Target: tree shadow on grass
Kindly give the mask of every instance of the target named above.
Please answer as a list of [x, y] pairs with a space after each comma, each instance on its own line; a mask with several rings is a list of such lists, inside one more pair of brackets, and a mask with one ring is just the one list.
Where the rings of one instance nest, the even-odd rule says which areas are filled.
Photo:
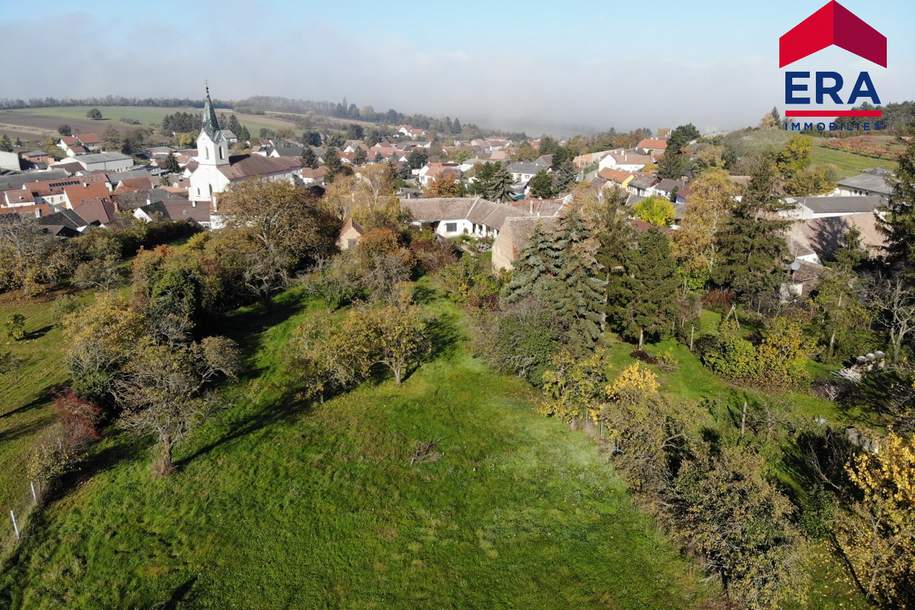
[[119, 434], [108, 447], [91, 453], [83, 465], [77, 470], [61, 477], [48, 497], [48, 501], [53, 501], [64, 497], [68, 493], [83, 483], [90, 480], [95, 476], [122, 462], [135, 459], [152, 444], [151, 439], [135, 437], [125, 434]]
[[153, 608], [164, 610], [175, 610], [185, 603], [192, 600], [191, 594], [198, 576], [192, 576], [173, 590], [168, 600], [161, 605], [157, 604]]
[[27, 403], [10, 411], [0, 414], [0, 419], [11, 417], [25, 412], [48, 403], [60, 392], [66, 387], [65, 384], [56, 384], [54, 385], [46, 386], [37, 396]]
[[216, 449], [229, 445], [233, 442], [267, 427], [280, 423], [287, 423], [292, 421], [308, 411], [308, 404], [298, 399], [295, 388], [285, 389], [281, 396], [267, 405], [231, 423], [227, 432], [215, 440], [196, 449], [189, 454], [175, 461], [176, 470], [181, 470], [197, 458], [207, 455]]
[[53, 420], [53, 416], [49, 415], [38, 419], [29, 423], [25, 424], [6, 430], [0, 432], [0, 443], [10, 442], [17, 439], [37, 432], [46, 427]]
[[52, 325], [46, 325], [46, 326], [36, 329], [27, 333], [24, 338], [26, 340], [35, 340], [41, 338], [55, 327]]

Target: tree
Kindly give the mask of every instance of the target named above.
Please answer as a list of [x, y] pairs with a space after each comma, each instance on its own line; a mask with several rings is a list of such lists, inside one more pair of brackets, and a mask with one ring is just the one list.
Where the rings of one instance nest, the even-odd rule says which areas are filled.
[[26, 335], [25, 328], [25, 316], [20, 313], [14, 313], [6, 320], [6, 331], [7, 337], [12, 339], [15, 341], [20, 341], [24, 339]]
[[801, 564], [804, 553], [802, 537], [792, 523], [792, 503], [764, 477], [765, 465], [760, 456], [739, 447], [724, 447], [719, 456], [687, 461], [678, 474], [675, 485], [675, 505], [683, 541], [704, 558], [707, 568], [720, 576], [726, 594], [742, 608], [755, 609], [774, 609], [784, 607], [786, 601], [803, 590], [806, 573]]
[[311, 146], [306, 144], [303, 150], [302, 157], [302, 161], [305, 167], [313, 169], [317, 168], [319, 164], [317, 156]]
[[103, 135], [103, 142], [107, 150], [120, 150], [122, 143], [121, 135], [113, 125], [109, 125], [106, 129]]
[[857, 274], [848, 269], [837, 266], [829, 266], [821, 279], [814, 296], [818, 324], [821, 329], [827, 345], [827, 358], [832, 359], [835, 355], [837, 346], [843, 356], [853, 356], [860, 344], [856, 340], [860, 336], [861, 328], [870, 326], [871, 314], [863, 298], [863, 290]]
[[898, 362], [902, 359], [904, 342], [915, 332], [915, 290], [907, 288], [904, 280], [900, 277], [879, 279], [871, 289], [870, 300], [877, 315], [877, 324], [887, 332], [889, 344], [890, 357], [894, 362]]
[[140, 434], [153, 434], [157, 441], [159, 456], [153, 463], [154, 473], [166, 476], [174, 470], [173, 452], [175, 446], [207, 413], [213, 404], [205, 392], [219, 377], [236, 378], [239, 366], [238, 348], [230, 340], [219, 337], [210, 337], [199, 343], [171, 348], [144, 341], [137, 346], [115, 386], [115, 396], [125, 410], [120, 420], [123, 427]]
[[669, 200], [656, 196], [652, 196], [640, 201], [633, 206], [633, 212], [634, 216], [655, 226], [665, 228], [671, 225], [675, 219], [676, 211], [673, 205]]
[[905, 151], [899, 155], [893, 188], [888, 205], [888, 213], [880, 225], [887, 238], [886, 252], [888, 262], [895, 271], [903, 275], [909, 286], [915, 286], [915, 139], [910, 139]]
[[58, 133], [62, 136], [72, 136], [72, 130], [70, 126], [66, 124], [62, 124], [57, 129]]
[[361, 125], [357, 124], [349, 124], [347, 127], [347, 138], [353, 140], [362, 140], [365, 135], [364, 129]]
[[651, 229], [638, 236], [637, 248], [628, 250], [624, 260], [624, 269], [619, 277], [611, 279], [608, 298], [610, 320], [615, 328], [628, 339], [636, 339], [641, 350], [646, 337], [659, 338], [672, 330], [676, 311], [675, 297], [677, 285], [675, 266], [667, 239], [658, 229]]
[[101, 111], [97, 108], [93, 108], [86, 112], [86, 117], [92, 120], [102, 120], [102, 115]]
[[915, 573], [911, 570], [915, 562], [915, 436], [904, 437], [891, 432], [880, 444], [879, 452], [862, 451], [845, 467], [848, 475], [860, 494], [860, 499], [853, 504], [850, 513], [841, 515], [837, 529], [837, 539], [856, 576], [857, 581], [867, 593], [868, 598], [888, 607], [910, 607], [915, 589]]
[[531, 296], [542, 294], [551, 290], [559, 274], [562, 264], [562, 252], [556, 233], [545, 228], [539, 221], [535, 226], [531, 235], [514, 266], [511, 282], [506, 286], [505, 295], [507, 303], [514, 303]]
[[464, 194], [464, 189], [461, 182], [451, 175], [440, 175], [429, 184], [425, 190], [424, 196], [429, 197], [462, 197]]
[[420, 148], [414, 148], [409, 154], [407, 158], [407, 163], [411, 169], [419, 169], [426, 165], [428, 161], [428, 153], [424, 150]]
[[7, 134], [3, 134], [2, 138], [0, 138], [0, 151], [9, 152], [13, 152], [13, 146], [11, 140]]
[[673, 179], [679, 179], [688, 173], [689, 167], [689, 160], [685, 153], [678, 149], [673, 149], [670, 144], [658, 161], [657, 166], [657, 174], [660, 178]]
[[121, 262], [119, 257], [112, 255], [94, 258], [80, 264], [74, 272], [73, 281], [78, 287], [86, 289], [98, 289], [108, 291], [123, 279], [120, 267]]
[[733, 206], [731, 215], [718, 235], [719, 263], [713, 272], [712, 280], [719, 285], [733, 290], [741, 302], [755, 305], [760, 309], [763, 297], [772, 294], [785, 278], [786, 270], [787, 247], [784, 236], [785, 222], [774, 217], [775, 213], [782, 208], [776, 189], [777, 176], [774, 164], [768, 159], [764, 158], [759, 161], [754, 169], [747, 189], [740, 202]]
[[324, 196], [319, 202], [322, 208], [341, 221], [351, 218], [366, 227], [390, 226], [399, 227], [404, 218], [404, 213], [400, 206], [399, 200], [394, 193], [394, 182], [398, 179], [389, 166], [370, 165], [362, 167], [355, 176], [341, 176], [328, 186]]
[[512, 199], [512, 177], [507, 168], [500, 164], [496, 169], [492, 177], [491, 181], [487, 186], [486, 198], [494, 201], [503, 202]]
[[179, 173], [181, 169], [176, 157], [173, 153], [169, 152], [164, 164], [163, 169], [170, 173]]
[[343, 166], [336, 148], [333, 146], [328, 146], [325, 151], [324, 157], [325, 165], [328, 171], [327, 175], [329, 182], [333, 181], [337, 174], [341, 172]]
[[528, 186], [529, 186], [531, 195], [538, 198], [548, 198], [552, 196], [553, 188], [553, 180], [549, 173], [545, 170], [541, 170], [532, 178]]
[[690, 183], [690, 197], [680, 229], [673, 236], [673, 246], [676, 257], [687, 273], [695, 277], [703, 278], [702, 283], [710, 277], [718, 262], [718, 235], [728, 218], [738, 190], [725, 171], [718, 169], [704, 171]]
[[765, 114], [760, 121], [759, 126], [762, 129], [775, 129], [781, 126], [781, 117], [779, 112], [776, 107], [773, 107], [771, 111]]
[[223, 195], [220, 204], [227, 217], [227, 225], [237, 230], [241, 238], [248, 245], [240, 244], [241, 251], [250, 264], [245, 271], [245, 280], [255, 294], [261, 295], [267, 303], [273, 291], [288, 284], [291, 273], [308, 265], [332, 252], [339, 227], [339, 223], [321, 208], [309, 192], [286, 182], [256, 180], [247, 181], [232, 187]]
[[403, 303], [390, 305], [358, 308], [354, 313], [357, 323], [354, 331], [362, 336], [361, 340], [366, 342], [370, 353], [369, 360], [388, 368], [394, 376], [396, 383], [401, 384], [408, 373], [420, 363], [429, 350], [428, 323], [417, 306]]
[[574, 184], [577, 178], [577, 173], [571, 159], [565, 159], [558, 167], [554, 174], [553, 193], [561, 193], [568, 192]]
[[593, 238], [582, 214], [577, 206], [573, 206], [560, 218], [557, 245], [562, 254], [554, 289], [551, 295], [557, 309], [557, 314], [569, 324], [571, 338], [576, 345], [585, 346], [597, 340], [604, 325], [604, 279], [605, 271], [598, 261], [599, 242]]
[[356, 165], [361, 165], [365, 164], [367, 160], [367, 156], [366, 149], [358, 145], [354, 154], [353, 163]]

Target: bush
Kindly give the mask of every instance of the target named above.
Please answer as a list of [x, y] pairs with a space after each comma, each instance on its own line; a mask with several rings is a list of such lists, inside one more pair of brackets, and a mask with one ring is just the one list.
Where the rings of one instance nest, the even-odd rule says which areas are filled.
[[26, 335], [25, 328], [25, 316], [20, 313], [15, 313], [8, 318], [6, 324], [7, 336], [15, 341], [20, 341], [24, 339]]
[[62, 426], [65, 442], [72, 446], [81, 447], [96, 441], [100, 438], [99, 426], [102, 415], [102, 408], [89, 401], [79, 398], [71, 388], [56, 396], [53, 405], [54, 409]]
[[552, 308], [534, 299], [528, 299], [499, 312], [480, 312], [475, 319], [475, 329], [474, 352], [487, 361], [498, 371], [519, 376], [536, 386], [542, 385], [544, 372], [551, 366], [551, 356], [559, 348], [563, 333], [563, 327]]

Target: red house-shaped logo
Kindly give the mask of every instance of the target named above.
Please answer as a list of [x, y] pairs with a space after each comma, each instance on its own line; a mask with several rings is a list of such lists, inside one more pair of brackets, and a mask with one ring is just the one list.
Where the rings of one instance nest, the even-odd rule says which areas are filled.
[[843, 6], [834, 0], [825, 5], [780, 38], [780, 48], [779, 67], [782, 68], [830, 46], [835, 45], [883, 67], [887, 67], [887, 38]]

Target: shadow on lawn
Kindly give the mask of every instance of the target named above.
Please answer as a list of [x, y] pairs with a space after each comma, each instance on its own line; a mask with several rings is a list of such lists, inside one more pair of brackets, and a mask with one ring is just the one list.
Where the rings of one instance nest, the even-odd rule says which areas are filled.
[[11, 417], [25, 412], [34, 408], [39, 407], [53, 400], [58, 393], [65, 389], [66, 384], [56, 384], [54, 385], [46, 386], [37, 396], [27, 403], [10, 411], [0, 414], [0, 419]]

